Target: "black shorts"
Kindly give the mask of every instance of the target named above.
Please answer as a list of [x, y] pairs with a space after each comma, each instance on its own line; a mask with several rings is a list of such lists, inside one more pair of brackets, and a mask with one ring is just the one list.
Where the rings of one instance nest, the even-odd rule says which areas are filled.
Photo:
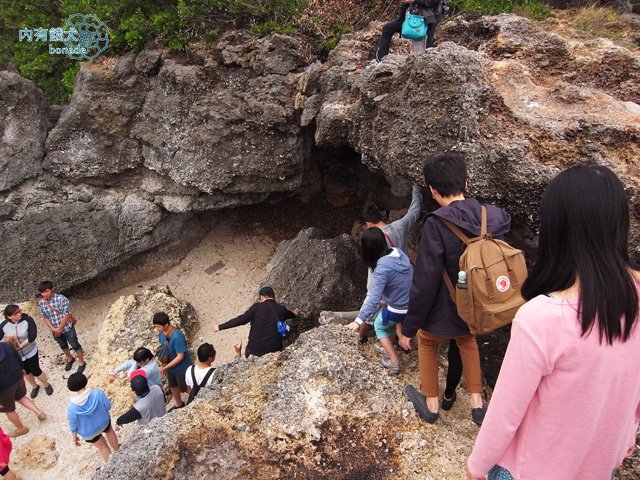
[[167, 372], [167, 376], [169, 387], [174, 388], [179, 387], [181, 392], [187, 392], [187, 386], [185, 378], [185, 373], [177, 373]]
[[26, 374], [31, 374], [36, 377], [40, 376], [43, 373], [39, 365], [39, 354], [37, 351], [35, 355], [23, 361], [23, 366]]
[[98, 441], [101, 437], [103, 433], [106, 433], [110, 431], [111, 429], [111, 420], [109, 417], [109, 422], [105, 429], [94, 437], [85, 441], [88, 443], [94, 443]]
[[0, 393], [0, 412], [5, 413], [9, 413], [14, 412], [16, 407], [15, 402], [23, 398], [26, 394], [26, 387], [25, 382], [23, 377], [22, 377], [7, 389], [1, 392]]

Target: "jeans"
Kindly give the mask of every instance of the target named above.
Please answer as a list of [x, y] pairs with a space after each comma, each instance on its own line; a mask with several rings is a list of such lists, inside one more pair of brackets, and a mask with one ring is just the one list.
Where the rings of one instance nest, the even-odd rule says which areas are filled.
[[55, 340], [63, 351], [69, 348], [73, 349], [77, 353], [82, 353], [83, 350], [78, 340], [77, 335], [75, 328], [72, 326], [70, 330], [64, 333], [59, 336], [54, 336]]

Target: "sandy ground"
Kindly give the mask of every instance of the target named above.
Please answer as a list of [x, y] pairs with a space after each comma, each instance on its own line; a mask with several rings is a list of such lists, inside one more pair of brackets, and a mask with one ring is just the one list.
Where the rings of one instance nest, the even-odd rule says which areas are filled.
[[[266, 275], [265, 267], [275, 251], [276, 242], [266, 236], [239, 233], [227, 223], [220, 223], [179, 264], [162, 275], [132, 284], [110, 293], [94, 288], [90, 291], [77, 293], [70, 298], [73, 312], [79, 320], [77, 327], [80, 341], [87, 353], [88, 364], [87, 375], [91, 375], [91, 350], [97, 339], [102, 323], [114, 301], [123, 295], [131, 294], [151, 284], [169, 285], [175, 297], [191, 302], [198, 314], [199, 324], [196, 328], [192, 348], [204, 341], [213, 343], [217, 350], [216, 366], [230, 361], [234, 355], [233, 345], [241, 340], [246, 345], [248, 330], [246, 326], [217, 333], [212, 333], [212, 325], [225, 321], [241, 313], [256, 300], [258, 287]], [[43, 422], [39, 422], [32, 413], [18, 405], [18, 411], [23, 421], [31, 430], [28, 434], [15, 439], [11, 463], [16, 472], [24, 479], [54, 480], [90, 478], [102, 462], [96, 448], [85, 443], [78, 447], [73, 447], [66, 417], [66, 406], [69, 395], [66, 385], [67, 372], [63, 369], [63, 355], [51, 337], [39, 324], [38, 342], [42, 366], [55, 390], [53, 396], [47, 396], [42, 388], [35, 402], [49, 417]], [[0, 425], [6, 432], [12, 427], [4, 415], [0, 415]], [[204, 270], [222, 261], [225, 266], [209, 274]], [[132, 427], [118, 431], [121, 441], [132, 431]]]

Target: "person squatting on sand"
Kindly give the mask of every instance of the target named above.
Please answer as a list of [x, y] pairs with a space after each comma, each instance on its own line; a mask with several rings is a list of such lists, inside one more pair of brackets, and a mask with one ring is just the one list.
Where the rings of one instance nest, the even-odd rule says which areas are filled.
[[467, 463], [467, 478], [471, 480], [488, 479], [565, 479], [598, 480], [610, 478], [625, 456], [633, 454], [640, 415], [640, 332], [638, 325], [640, 272], [628, 256], [629, 202], [623, 185], [612, 171], [600, 165], [571, 167], [552, 180], [543, 195], [540, 208], [539, 247], [534, 267], [522, 288], [522, 295], [528, 301], [518, 311], [513, 321], [510, 340], [485, 419]]
[[140, 347], [133, 352], [133, 359], [130, 359], [124, 362], [115, 369], [108, 372], [109, 376], [115, 376], [121, 372], [126, 371], [130, 379], [133, 372], [139, 370], [143, 370], [149, 385], [157, 385], [162, 388], [161, 372], [155, 360], [152, 352], [148, 349], [144, 347]]
[[35, 379], [37, 379], [45, 388], [46, 395], [53, 395], [53, 388], [48, 381], [48, 379], [40, 367], [38, 346], [36, 342], [37, 334], [37, 327], [33, 318], [22, 312], [19, 306], [14, 304], [10, 304], [5, 307], [4, 312], [5, 321], [0, 324], [0, 340], [4, 339], [15, 347], [22, 361], [25, 374], [25, 380], [29, 383], [32, 388], [30, 396], [33, 400], [37, 397], [40, 388]]

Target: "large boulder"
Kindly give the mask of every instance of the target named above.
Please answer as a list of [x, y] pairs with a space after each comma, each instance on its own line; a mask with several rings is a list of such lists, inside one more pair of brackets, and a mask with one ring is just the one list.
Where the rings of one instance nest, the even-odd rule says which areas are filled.
[[123, 261], [140, 253], [170, 242], [180, 232], [182, 242], [189, 242], [198, 236], [202, 230], [192, 213], [169, 213], [147, 197], [133, 192], [127, 193], [84, 184], [76, 185], [45, 175], [36, 180], [29, 180], [7, 194], [0, 206], [6, 210], [4, 215], [0, 215], [0, 254], [9, 265], [17, 265], [29, 275], [17, 275], [9, 268], [0, 272], [0, 282], [3, 286], [0, 296], [0, 301], [15, 302], [32, 296], [39, 280], [52, 279], [60, 291], [93, 278], [104, 271], [119, 266]]
[[344, 36], [324, 64], [309, 67], [297, 100], [306, 121], [315, 120], [315, 141], [323, 147], [351, 148], [361, 153], [364, 165], [386, 175], [402, 176], [422, 183], [421, 168], [427, 155], [454, 151], [465, 153], [469, 163], [470, 193], [506, 208], [513, 216], [516, 223], [535, 231], [538, 222], [537, 205], [542, 192], [551, 177], [569, 166], [588, 162], [608, 165], [622, 178], [633, 201], [632, 242], [635, 256], [640, 256], [640, 224], [637, 214], [640, 186], [636, 172], [640, 149], [640, 54], [571, 29], [553, 19], [538, 23], [512, 15], [497, 15], [470, 21], [458, 18], [438, 29], [439, 45], [417, 55], [389, 55], [376, 69], [366, 70], [356, 67], [369, 57], [381, 23], [373, 24], [370, 29]]
[[460, 479], [464, 459], [471, 449], [477, 430], [462, 399], [438, 426], [427, 425], [420, 420], [404, 397], [403, 389], [406, 382], [417, 383], [417, 360], [415, 354], [403, 358], [408, 372], [398, 377], [390, 376], [377, 362], [377, 354], [369, 344], [359, 349], [354, 346], [353, 334], [338, 326], [323, 326], [303, 334], [296, 343], [282, 352], [248, 360], [243, 359], [217, 369], [213, 388], [203, 390], [195, 401], [184, 409], [152, 421], [148, 426], [139, 428], [94, 478], [111, 480], [153, 478], [159, 479], [205, 477], [221, 479], [326, 478], [356, 478], [379, 479], [393, 478], [455, 480]]
[[299, 317], [305, 320], [301, 330], [315, 325], [321, 310], [353, 310], [358, 308], [366, 293], [366, 268], [359, 258], [358, 250], [350, 236], [343, 234], [332, 239], [324, 238], [320, 231], [314, 228], [301, 230], [294, 240], [282, 242], [278, 247], [275, 255], [267, 267], [268, 273], [264, 283], [274, 288], [277, 300], [291, 309], [298, 308], [301, 312]]
[[134, 396], [131, 390], [126, 373], [114, 378], [110, 377], [108, 373], [126, 360], [131, 359], [134, 351], [140, 347], [147, 347], [154, 353], [158, 347], [158, 335], [153, 328], [152, 320], [155, 313], [164, 312], [170, 317], [173, 326], [180, 328], [189, 341], [191, 332], [197, 321], [197, 317], [194, 307], [189, 303], [175, 298], [168, 286], [151, 286], [135, 294], [120, 297], [111, 307], [104, 321], [94, 350], [91, 357], [91, 384], [100, 387], [112, 402], [112, 415], [117, 416], [123, 413], [131, 407]]

